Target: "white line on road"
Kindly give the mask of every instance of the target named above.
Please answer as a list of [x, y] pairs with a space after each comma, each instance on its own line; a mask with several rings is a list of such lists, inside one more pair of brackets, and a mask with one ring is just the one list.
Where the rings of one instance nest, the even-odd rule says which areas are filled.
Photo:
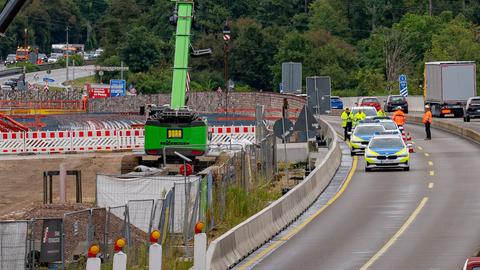
[[429, 190], [430, 189], [433, 189], [434, 185], [433, 181], [432, 183], [431, 181], [428, 185]]
[[418, 206], [408, 219], [386, 244], [371, 258], [367, 261], [368, 262], [359, 269], [362, 270], [366, 270], [370, 267], [389, 249], [398, 239], [408, 228], [415, 219], [419, 214], [427, 202], [428, 201], [428, 197], [424, 197]]

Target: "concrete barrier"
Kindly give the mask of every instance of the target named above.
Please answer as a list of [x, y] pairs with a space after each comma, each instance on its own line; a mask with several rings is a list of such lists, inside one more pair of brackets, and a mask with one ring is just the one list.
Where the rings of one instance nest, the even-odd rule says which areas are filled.
[[207, 251], [207, 269], [217, 270], [230, 268], [267, 242], [293, 222], [299, 216], [312, 204], [328, 185], [335, 174], [341, 162], [341, 151], [337, 140], [337, 136], [332, 127], [326, 122], [320, 119], [320, 125], [327, 138], [332, 138], [333, 141], [327, 154], [323, 160], [316, 167], [303, 182], [298, 185], [285, 195], [255, 215], [230, 230], [218, 238], [211, 242]]
[[[469, 128], [463, 127], [455, 123], [449, 122], [436, 118], [434, 118], [431, 126], [434, 128], [440, 129], [448, 132], [460, 136], [464, 138], [480, 144], [480, 132], [474, 130]], [[423, 125], [422, 120], [423, 120], [422, 116], [412, 115], [407, 118], [409, 122], [420, 125]]]

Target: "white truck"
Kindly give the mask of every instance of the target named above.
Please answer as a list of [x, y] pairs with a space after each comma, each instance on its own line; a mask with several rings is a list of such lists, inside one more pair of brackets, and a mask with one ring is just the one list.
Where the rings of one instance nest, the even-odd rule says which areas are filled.
[[424, 100], [426, 105], [430, 105], [433, 116], [438, 117], [450, 116], [459, 117], [463, 117], [463, 108], [469, 98], [476, 95], [476, 64], [472, 61], [443, 61], [439, 62], [425, 62]]

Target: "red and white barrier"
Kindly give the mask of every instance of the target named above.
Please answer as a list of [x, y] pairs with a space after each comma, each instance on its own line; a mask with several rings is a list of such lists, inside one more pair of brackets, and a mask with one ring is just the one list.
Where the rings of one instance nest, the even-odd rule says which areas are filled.
[[[64, 131], [37, 131], [0, 133], [0, 154], [39, 153], [55, 153], [78, 152], [111, 151], [116, 150], [142, 150], [144, 146], [144, 129], [127, 129], [115, 130], [111, 130], [86, 130]], [[210, 127], [209, 131], [211, 134], [211, 144], [232, 143], [232, 141], [242, 141], [247, 140], [253, 143], [255, 142], [255, 126], [223, 126], [221, 127]]]
[[255, 126], [234, 126], [230, 127], [210, 127], [208, 131], [212, 134], [210, 142], [211, 145], [219, 144], [236, 143], [241, 142], [246, 140], [252, 143], [256, 142], [255, 141]]

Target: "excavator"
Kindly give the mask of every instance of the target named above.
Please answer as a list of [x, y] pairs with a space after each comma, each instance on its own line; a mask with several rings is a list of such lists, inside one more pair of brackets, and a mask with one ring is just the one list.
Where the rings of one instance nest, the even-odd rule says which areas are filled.
[[[174, 14], [169, 21], [176, 26], [175, 43], [175, 51], [173, 71], [173, 77], [171, 97], [171, 101], [169, 105], [153, 108], [149, 111], [147, 120], [145, 126], [145, 151], [147, 155], [160, 156], [163, 158], [174, 156], [174, 152], [180, 153], [185, 156], [192, 158], [193, 157], [204, 155], [207, 149], [208, 137], [208, 126], [206, 121], [201, 118], [198, 114], [186, 106], [186, 99], [188, 68], [191, 45], [191, 33], [194, 11], [194, 4], [193, 0], [171, 0], [176, 3]], [[194, 56], [199, 56], [212, 53], [210, 49], [205, 49], [192, 52]]]

